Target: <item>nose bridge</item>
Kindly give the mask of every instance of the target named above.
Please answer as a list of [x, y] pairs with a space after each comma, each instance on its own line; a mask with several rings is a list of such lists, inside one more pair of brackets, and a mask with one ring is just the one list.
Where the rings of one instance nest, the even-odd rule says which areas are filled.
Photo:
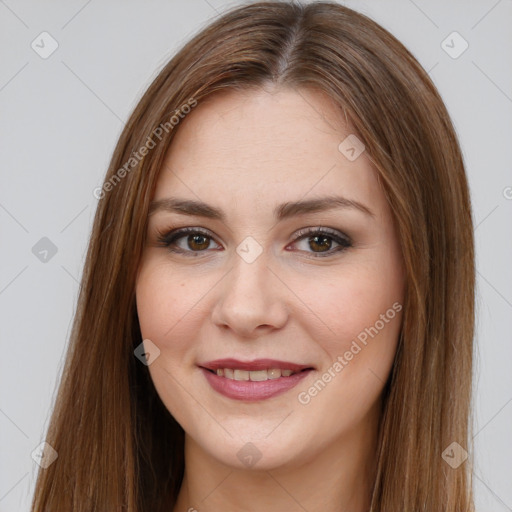
[[286, 317], [285, 308], [274, 276], [268, 265], [267, 253], [259, 249], [249, 240], [241, 243], [237, 249], [237, 253], [233, 255], [232, 267], [226, 276], [215, 307], [213, 318], [216, 323], [226, 325], [237, 331], [248, 335], [261, 325], [267, 326], [278, 327], [284, 322]]
[[247, 244], [243, 243], [237, 249], [237, 253], [233, 260], [233, 267], [230, 273], [230, 283], [227, 289], [233, 291], [235, 296], [250, 297], [257, 299], [259, 295], [263, 295], [267, 287], [269, 278], [269, 273], [267, 256], [263, 251], [261, 254], [254, 256], [252, 247], [247, 248]]

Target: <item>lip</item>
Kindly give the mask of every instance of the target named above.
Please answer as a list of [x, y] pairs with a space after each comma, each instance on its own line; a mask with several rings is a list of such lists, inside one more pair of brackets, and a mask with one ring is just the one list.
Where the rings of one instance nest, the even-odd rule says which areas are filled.
[[[311, 373], [314, 369], [311, 365], [303, 365], [270, 359], [261, 359], [245, 362], [232, 359], [220, 359], [199, 365], [202, 372], [208, 382], [213, 389], [220, 394], [228, 398], [236, 400], [251, 402], [262, 401], [280, 395], [293, 388], [301, 381]], [[220, 368], [229, 368], [253, 371], [275, 368], [288, 369], [297, 372], [288, 377], [281, 377], [264, 381], [238, 381], [219, 376], [214, 371]]]
[[274, 368], [287, 369], [298, 372], [306, 369], [313, 368], [312, 365], [302, 365], [294, 363], [271, 359], [259, 359], [251, 361], [241, 361], [231, 358], [227, 358], [225, 359], [219, 359], [200, 364], [198, 366], [214, 371], [218, 369], [225, 368], [240, 369], [250, 371], [254, 371]]

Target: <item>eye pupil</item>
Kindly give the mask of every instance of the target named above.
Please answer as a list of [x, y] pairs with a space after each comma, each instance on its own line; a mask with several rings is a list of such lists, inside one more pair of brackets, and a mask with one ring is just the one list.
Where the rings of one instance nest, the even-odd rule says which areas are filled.
[[[209, 244], [208, 237], [205, 236], [200, 234], [196, 234], [194, 235], [189, 235], [188, 239], [190, 243], [191, 239], [192, 240], [192, 244], [197, 244], [202, 247], [196, 247], [195, 249], [201, 250], [207, 248]], [[189, 248], [193, 249], [193, 247], [189, 244]]]
[[[313, 243], [316, 244], [322, 244], [324, 248], [319, 252], [325, 252], [323, 251], [329, 250], [330, 242], [330, 237], [326, 236], [317, 235], [312, 237]], [[313, 250], [313, 247], [310, 242], [310, 246]], [[317, 241], [319, 240], [323, 241], [320, 243]], [[325, 245], [326, 241], [327, 243], [327, 248]]]
[[[187, 228], [179, 230], [172, 230], [165, 234], [161, 233], [158, 239], [159, 245], [165, 247], [171, 252], [177, 253], [188, 256], [199, 256], [199, 252], [207, 253], [212, 251], [210, 246], [212, 241], [216, 243], [215, 238], [207, 233], [194, 228]], [[302, 241], [310, 248], [299, 252], [306, 253], [311, 251], [312, 256], [328, 256], [335, 253], [340, 253], [353, 246], [350, 239], [342, 233], [331, 233], [323, 228], [313, 230], [310, 228], [297, 233], [295, 240], [296, 243]], [[333, 244], [340, 246], [333, 249]]]

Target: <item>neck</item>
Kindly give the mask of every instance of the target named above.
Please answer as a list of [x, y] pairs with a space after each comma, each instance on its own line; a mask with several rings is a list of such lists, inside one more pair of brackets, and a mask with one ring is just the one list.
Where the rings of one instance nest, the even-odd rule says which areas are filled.
[[288, 465], [267, 470], [233, 468], [212, 457], [187, 435], [185, 441], [185, 472], [183, 482], [173, 512], [226, 512], [251, 511], [330, 512], [368, 512], [375, 473], [378, 429], [378, 403], [371, 413], [359, 424], [334, 442], [326, 445], [312, 457], [294, 465]]

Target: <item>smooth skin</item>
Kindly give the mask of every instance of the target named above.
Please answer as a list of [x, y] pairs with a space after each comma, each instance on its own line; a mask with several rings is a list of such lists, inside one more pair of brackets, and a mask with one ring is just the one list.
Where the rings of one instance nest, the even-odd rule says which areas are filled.
[[[366, 512], [374, 476], [382, 391], [393, 365], [403, 312], [397, 312], [328, 383], [305, 404], [299, 400], [351, 346], [354, 340], [392, 307], [403, 302], [405, 286], [404, 269], [396, 228], [378, 176], [365, 151], [352, 162], [337, 147], [352, 131], [338, 108], [318, 89], [269, 88], [219, 93], [200, 103], [179, 125], [158, 180], [153, 201], [175, 198], [201, 201], [225, 212], [225, 221], [158, 208], [149, 215], [147, 241], [137, 279], [136, 296], [142, 337], [158, 347], [160, 354], [148, 367], [157, 392], [166, 407], [185, 430], [185, 476], [174, 511], [337, 511]], [[306, 364], [315, 368], [298, 386], [276, 397], [253, 402], [230, 399], [213, 390], [197, 364], [228, 357], [246, 361], [268, 358]], [[336, 195], [360, 203], [372, 213], [348, 206], [294, 215], [277, 222], [272, 211], [282, 203], [315, 199]], [[168, 248], [158, 237], [185, 226], [207, 231], [206, 238], [186, 232]], [[251, 236], [251, 251], [263, 250], [252, 263], [247, 262], [236, 249]], [[303, 228], [329, 228], [351, 244], [321, 234], [296, 235]], [[260, 460], [251, 465], [239, 454], [249, 450], [247, 443], [255, 445]]]

